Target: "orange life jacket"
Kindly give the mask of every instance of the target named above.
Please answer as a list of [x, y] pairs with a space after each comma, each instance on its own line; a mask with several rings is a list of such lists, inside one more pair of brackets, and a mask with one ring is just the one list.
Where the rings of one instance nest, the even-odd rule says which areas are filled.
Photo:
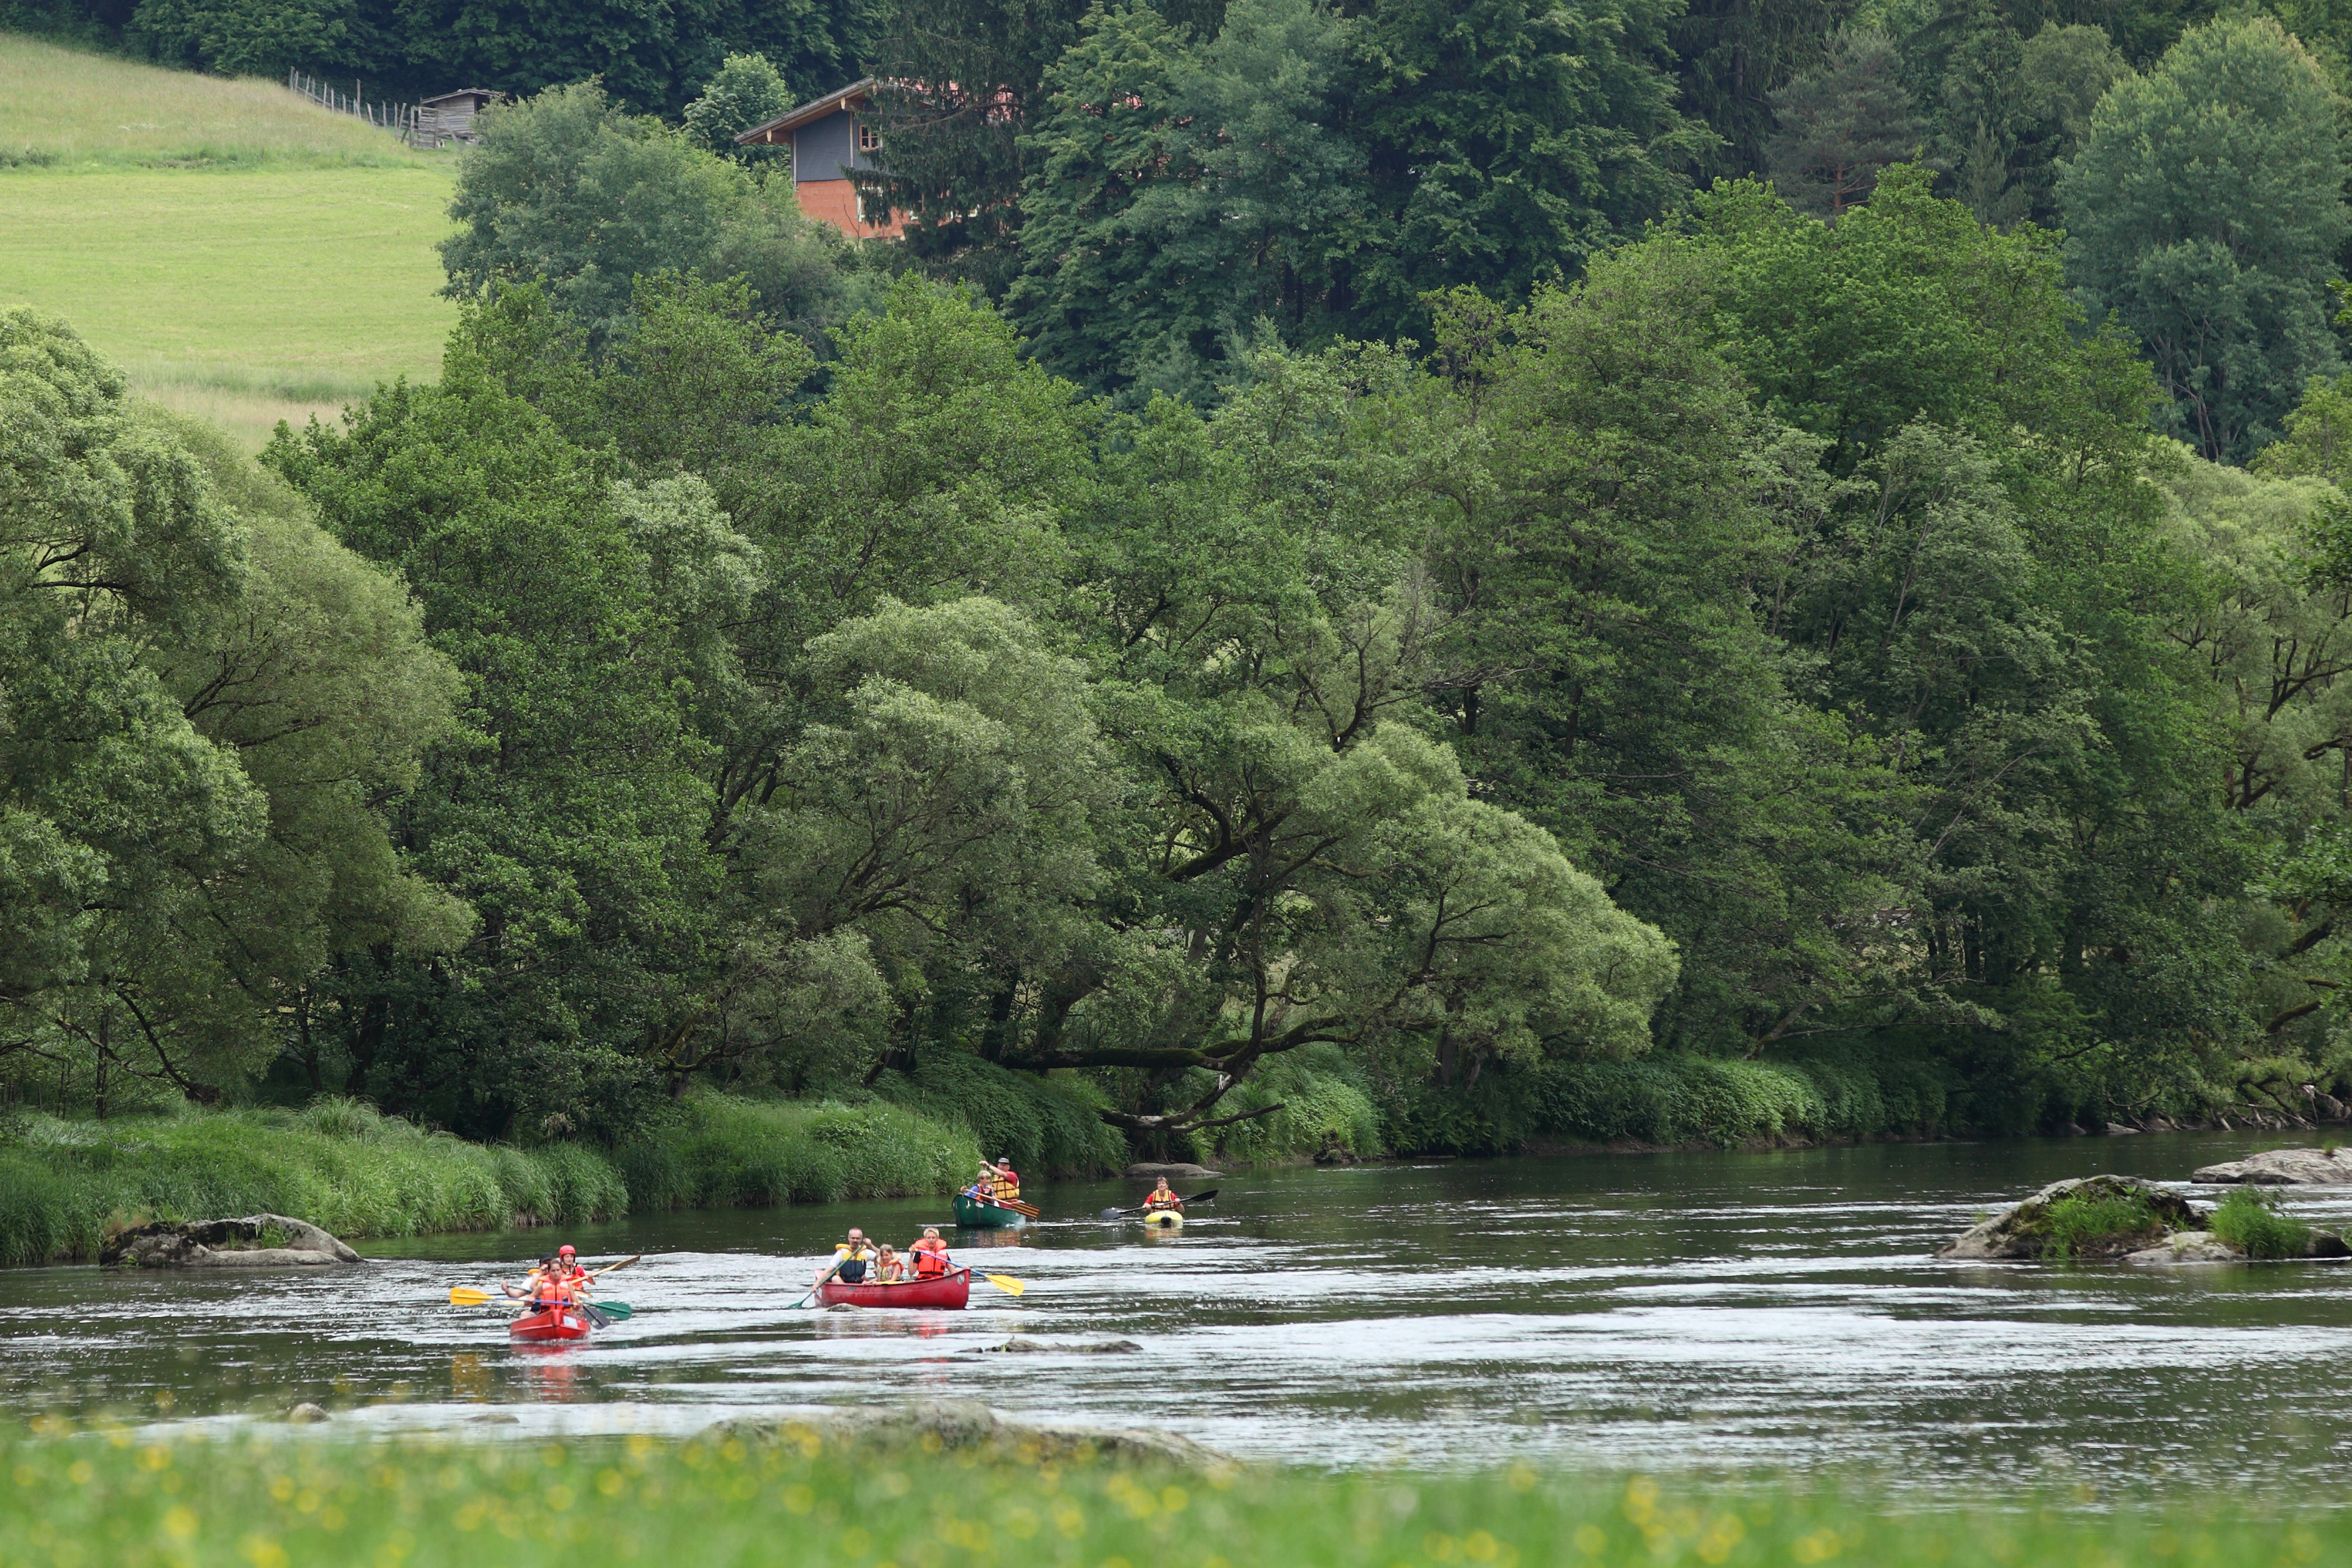
[[939, 1278], [950, 1270], [950, 1263], [944, 1241], [929, 1242], [917, 1242], [911, 1250], [916, 1279]]

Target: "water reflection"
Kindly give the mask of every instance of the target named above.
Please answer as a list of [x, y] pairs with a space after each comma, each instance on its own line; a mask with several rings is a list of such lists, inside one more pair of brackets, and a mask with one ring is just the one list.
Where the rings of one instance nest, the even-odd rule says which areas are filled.
[[[650, 1217], [572, 1235], [587, 1256], [647, 1255], [608, 1283], [636, 1312], [583, 1346], [510, 1347], [499, 1312], [440, 1306], [452, 1284], [482, 1284], [548, 1247], [544, 1233], [437, 1238], [383, 1247], [367, 1270], [254, 1279], [103, 1277], [92, 1268], [0, 1272], [0, 1394], [16, 1412], [98, 1409], [226, 1421], [317, 1400], [338, 1411], [340, 1428], [446, 1426], [511, 1413], [517, 1432], [700, 1428], [716, 1415], [908, 1395], [965, 1396], [1055, 1418], [1163, 1424], [1234, 1452], [1324, 1463], [1489, 1463], [1514, 1453], [1620, 1467], [1706, 1469], [1868, 1465], [1919, 1488], [2026, 1473], [2128, 1484], [2294, 1475], [2323, 1486], [2346, 1480], [2352, 1424], [2335, 1395], [2336, 1365], [2352, 1328], [2351, 1274], [2316, 1265], [2149, 1275], [2112, 1266], [2048, 1270], [1937, 1264], [1927, 1253], [1983, 1211], [2056, 1176], [2107, 1168], [2176, 1178], [2246, 1142], [2194, 1135], [2052, 1144], [1902, 1146], [1759, 1154], [1595, 1157], [1233, 1174], [1181, 1232], [1074, 1217], [1007, 1232], [950, 1232], [958, 1261], [1027, 1282], [1018, 1300], [979, 1282], [961, 1313], [796, 1310], [834, 1240], [850, 1222], [896, 1244], [941, 1218], [938, 1201]], [[1043, 1189], [1048, 1215], [1089, 1215], [1138, 1192], [1110, 1184]], [[2352, 1224], [2351, 1190], [2288, 1201], [2309, 1217]], [[1142, 1346], [1130, 1355], [1086, 1349], [1113, 1336]], [[989, 1354], [1016, 1337], [1040, 1350]]]

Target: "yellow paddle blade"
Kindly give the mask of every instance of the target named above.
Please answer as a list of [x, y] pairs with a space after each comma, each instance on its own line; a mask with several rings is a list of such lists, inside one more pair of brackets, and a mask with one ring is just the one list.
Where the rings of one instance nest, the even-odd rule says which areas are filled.
[[1017, 1298], [1024, 1292], [1026, 1288], [1024, 1282], [1010, 1277], [993, 1274], [989, 1274], [982, 1277], [991, 1284], [1004, 1292]]
[[479, 1289], [463, 1287], [457, 1287], [450, 1289], [449, 1300], [452, 1306], [478, 1306], [489, 1303], [494, 1299], [488, 1293]]

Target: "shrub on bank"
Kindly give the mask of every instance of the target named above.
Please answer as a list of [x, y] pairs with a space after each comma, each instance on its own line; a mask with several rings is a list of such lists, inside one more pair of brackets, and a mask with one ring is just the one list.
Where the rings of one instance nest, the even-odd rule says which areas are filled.
[[814, 1202], [950, 1192], [970, 1175], [980, 1156], [970, 1131], [890, 1104], [764, 1103], [698, 1093], [644, 1139], [612, 1154], [575, 1142], [526, 1149], [475, 1144], [385, 1115], [357, 1100], [322, 1100], [306, 1110], [247, 1109], [84, 1122], [25, 1112], [0, 1122], [0, 1266], [93, 1259], [110, 1230], [139, 1223], [277, 1212], [306, 1219], [348, 1239], [500, 1228], [514, 1223], [576, 1224], [643, 1209]]
[[1280, 1110], [1195, 1136], [1195, 1158], [1210, 1163], [1265, 1161], [1311, 1156], [1333, 1145], [1360, 1159], [1383, 1152], [1381, 1117], [1372, 1100], [1347, 1074], [1345, 1058], [1336, 1047], [1309, 1047], [1265, 1062], [1218, 1105], [1217, 1115], [1233, 1115], [1279, 1103]]
[[834, 1102], [756, 1101], [702, 1092], [688, 1095], [672, 1115], [616, 1153], [635, 1210], [764, 1205], [952, 1192], [976, 1169], [981, 1151], [969, 1130], [880, 1100], [855, 1107]]
[[1470, 1089], [1421, 1090], [1390, 1111], [1390, 1143], [1403, 1151], [1471, 1153], [1508, 1152], [1538, 1139], [1592, 1143], [1632, 1142], [1660, 1145], [1708, 1142], [1727, 1146], [1749, 1140], [1858, 1138], [1932, 1131], [1949, 1123], [1950, 1105], [1945, 1077], [1931, 1064], [1902, 1057], [1831, 1056], [1788, 1062], [1765, 1062], [1663, 1053], [1636, 1058], [1545, 1063], [1531, 1068], [1488, 1071]]
[[1074, 1074], [1038, 1075], [1013, 1071], [963, 1052], [932, 1051], [923, 1055], [911, 1073], [892, 1071], [882, 1074], [875, 1088], [882, 1099], [940, 1121], [967, 1127], [989, 1158], [1008, 1157], [1025, 1176], [1087, 1176], [1118, 1170], [1128, 1162], [1125, 1139], [1099, 1118], [1102, 1097], [1093, 1084]]
[[327, 1100], [304, 1110], [240, 1110], [89, 1123], [25, 1113], [0, 1126], [0, 1263], [22, 1264], [94, 1258], [109, 1228], [152, 1220], [205, 1218], [267, 1211], [297, 1215], [349, 1239], [495, 1227], [520, 1215], [564, 1224], [611, 1216], [625, 1211], [628, 1195], [611, 1163], [591, 1151], [565, 1146], [528, 1152], [473, 1144], [378, 1113], [358, 1101]]

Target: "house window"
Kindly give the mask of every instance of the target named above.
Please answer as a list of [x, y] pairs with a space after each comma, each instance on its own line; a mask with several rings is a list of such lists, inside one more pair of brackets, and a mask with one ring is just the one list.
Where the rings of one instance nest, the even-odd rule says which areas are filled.
[[887, 227], [892, 219], [892, 210], [886, 196], [860, 187], [857, 193], [857, 209], [860, 223], [874, 227]]
[[856, 144], [859, 152], [871, 153], [877, 151], [880, 145], [880, 139], [877, 129], [873, 125], [861, 121], [856, 128]]

